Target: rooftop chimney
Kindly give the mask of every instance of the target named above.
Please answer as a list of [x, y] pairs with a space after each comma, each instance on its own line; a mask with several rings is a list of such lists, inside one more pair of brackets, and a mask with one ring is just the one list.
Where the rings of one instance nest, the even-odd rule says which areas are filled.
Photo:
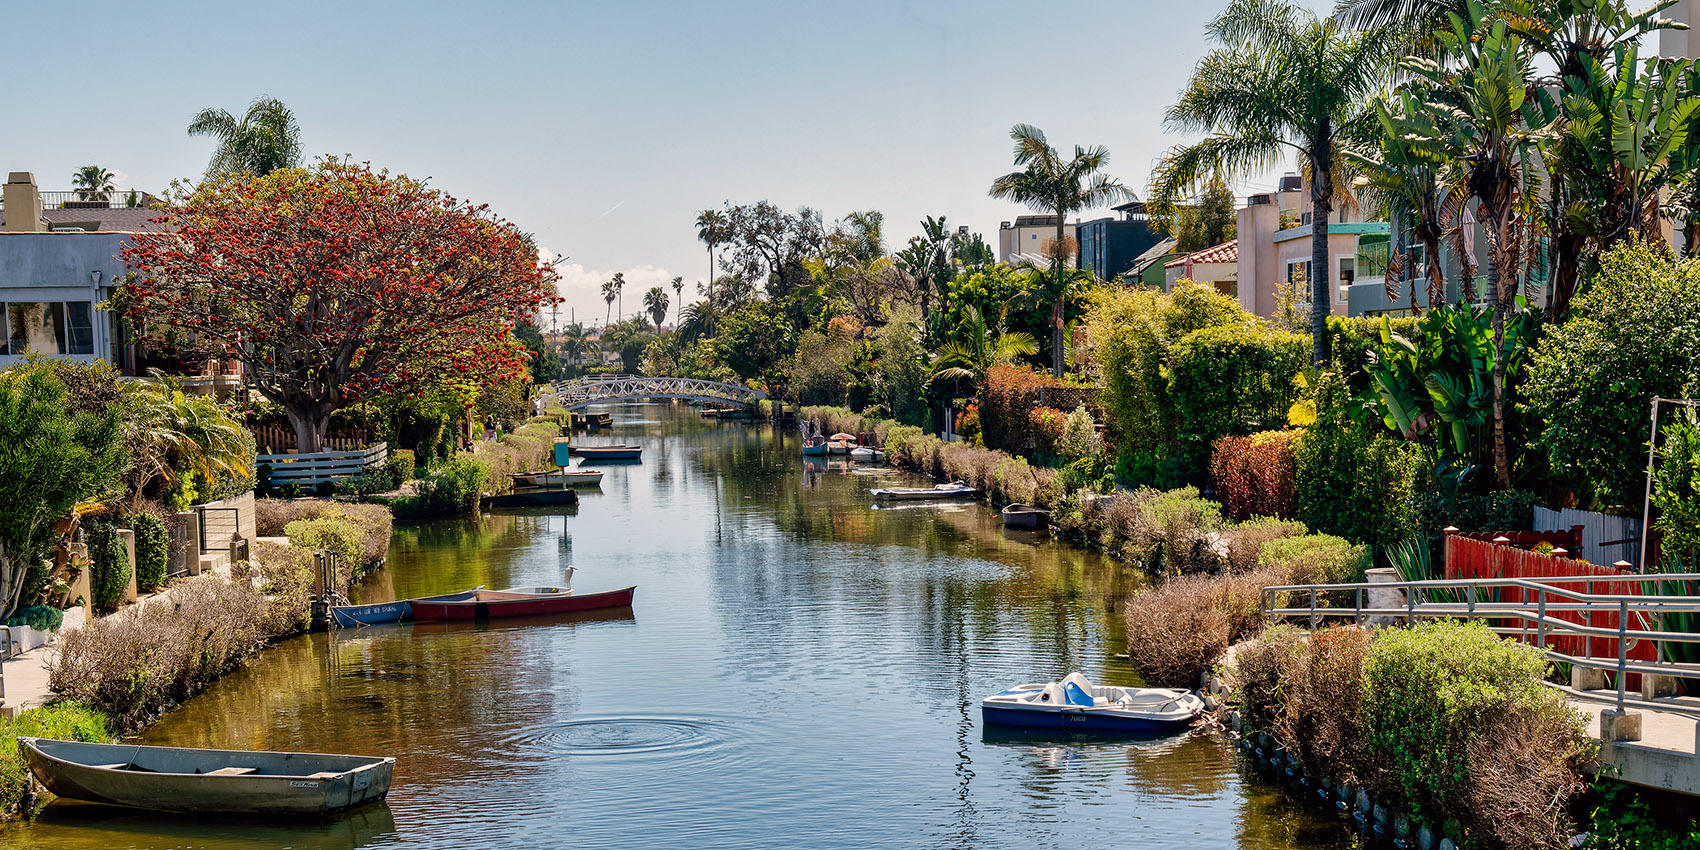
[[6, 212], [5, 232], [46, 232], [47, 228], [41, 214], [41, 198], [31, 172], [11, 172], [0, 196]]

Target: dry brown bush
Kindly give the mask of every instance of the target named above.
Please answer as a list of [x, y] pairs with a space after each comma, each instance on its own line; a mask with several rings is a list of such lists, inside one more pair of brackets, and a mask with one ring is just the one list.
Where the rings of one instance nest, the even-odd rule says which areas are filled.
[[1153, 686], [1196, 688], [1201, 676], [1229, 645], [1231, 633], [1229, 617], [1216, 603], [1220, 592], [1218, 579], [1204, 576], [1180, 576], [1140, 592], [1129, 600], [1126, 607], [1128, 650], [1130, 659]]
[[318, 499], [255, 499], [255, 518], [257, 535], [263, 537], [285, 536], [284, 527], [290, 523], [298, 520], [318, 518], [324, 510], [335, 503], [328, 500]]
[[[313, 583], [313, 553], [303, 548], [261, 542], [252, 547], [250, 568], [258, 570], [261, 581], [261, 591], [270, 598], [265, 617], [265, 628], [268, 634], [281, 636], [305, 630], [310, 622], [310, 599]], [[238, 569], [233, 572], [239, 575], [243, 572]]]
[[1354, 766], [1364, 764], [1367, 752], [1363, 732], [1359, 722], [1363, 692], [1361, 669], [1372, 639], [1371, 631], [1350, 626], [1311, 633], [1308, 643], [1292, 656], [1286, 671], [1281, 709], [1274, 714], [1271, 730], [1312, 773], [1360, 784], [1364, 778], [1356, 775]]
[[1251, 730], [1273, 730], [1283, 710], [1282, 685], [1288, 676], [1296, 656], [1304, 651], [1304, 633], [1294, 627], [1282, 625], [1268, 628], [1256, 638], [1239, 643], [1234, 651], [1233, 660], [1226, 673], [1231, 681], [1233, 702], [1240, 712], [1242, 720]]
[[1594, 756], [1579, 714], [1567, 706], [1557, 694], [1549, 691], [1539, 703], [1522, 705], [1505, 712], [1472, 739], [1469, 746], [1470, 779], [1466, 790], [1474, 821], [1492, 836], [1492, 843], [1512, 850], [1540, 850], [1564, 847], [1575, 827], [1568, 813], [1570, 800], [1587, 788], [1584, 766]]
[[61, 637], [60, 650], [50, 664], [50, 687], [64, 698], [80, 701], [109, 714], [118, 730], [133, 730], [161, 711], [185, 699], [237, 666], [243, 658], [265, 645], [272, 635], [267, 632], [268, 603], [262, 594], [245, 583], [231, 583], [212, 575], [175, 583], [169, 595], [151, 601], [124, 614], [100, 619]]

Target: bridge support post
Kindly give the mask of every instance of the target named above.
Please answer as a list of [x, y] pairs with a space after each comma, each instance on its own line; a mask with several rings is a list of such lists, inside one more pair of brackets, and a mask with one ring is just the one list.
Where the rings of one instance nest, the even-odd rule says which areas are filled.
[[1637, 711], [1622, 711], [1608, 708], [1600, 713], [1600, 740], [1604, 743], [1628, 742], [1641, 740], [1642, 726], [1642, 713]]

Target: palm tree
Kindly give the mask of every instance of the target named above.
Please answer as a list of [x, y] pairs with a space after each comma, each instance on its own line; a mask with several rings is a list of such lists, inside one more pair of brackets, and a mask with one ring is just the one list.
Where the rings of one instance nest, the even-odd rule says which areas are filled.
[[713, 282], [715, 269], [714, 252], [716, 247], [728, 241], [730, 234], [730, 221], [724, 213], [716, 210], [704, 210], [697, 215], [696, 222], [698, 229], [697, 238], [706, 244], [709, 255], [710, 265], [709, 280]]
[[[614, 302], [618, 295], [618, 289], [615, 278], [603, 283], [600, 291], [603, 298], [608, 307], [608, 311], [605, 315], [605, 326], [609, 321]], [[616, 280], [620, 277], [616, 272]]]
[[1153, 202], [1160, 210], [1212, 180], [1257, 173], [1295, 152], [1309, 173], [1312, 231], [1311, 263], [1313, 360], [1326, 364], [1330, 356], [1326, 320], [1332, 302], [1327, 223], [1336, 199], [1335, 174], [1342, 141], [1360, 122], [1367, 123], [1365, 111], [1389, 73], [1395, 40], [1384, 28], [1356, 31], [1282, 0], [1232, 0], [1206, 31], [1220, 46], [1200, 62], [1177, 103], [1168, 110], [1165, 123], [1178, 130], [1209, 134], [1198, 143], [1172, 148], [1158, 164], [1153, 180]]
[[[1411, 241], [1423, 245], [1424, 270], [1427, 281], [1427, 306], [1431, 309], [1447, 301], [1440, 251], [1446, 228], [1441, 218], [1437, 173], [1446, 163], [1446, 156], [1431, 145], [1423, 144], [1399, 126], [1427, 109], [1426, 104], [1411, 91], [1399, 91], [1391, 107], [1382, 101], [1375, 104], [1375, 116], [1381, 131], [1375, 144], [1344, 149], [1344, 157], [1360, 172], [1356, 188], [1382, 198], [1403, 226], [1403, 232], [1395, 235], [1387, 278], [1391, 298], [1394, 284], [1409, 275], [1412, 285], [1410, 295], [1413, 314], [1421, 315], [1416, 295], [1414, 270], [1407, 267]], [[1469, 280], [1464, 282], [1467, 292], [1471, 287]]]
[[938, 349], [933, 369], [928, 379], [929, 383], [940, 380], [960, 379], [969, 381], [977, 387], [982, 385], [991, 367], [1011, 360], [1020, 355], [1035, 355], [1038, 351], [1038, 341], [1025, 332], [1000, 333], [986, 324], [978, 308], [972, 304], [963, 308], [963, 317], [957, 339], [947, 342]]
[[644, 301], [645, 311], [649, 313], [658, 332], [669, 308], [669, 301], [665, 289], [661, 286], [653, 286], [644, 294]]
[[81, 168], [74, 174], [72, 184], [79, 199], [87, 201], [104, 200], [115, 190], [114, 174], [97, 165], [88, 165]]
[[718, 315], [711, 301], [703, 300], [687, 306], [681, 311], [678, 332], [680, 344], [684, 346], [699, 338], [714, 337]]
[[682, 308], [683, 304], [683, 290], [684, 286], [682, 276], [677, 276], [672, 279], [671, 285], [675, 293], [675, 304], [676, 308]]
[[221, 477], [245, 477], [251, 474], [254, 454], [245, 428], [225, 411], [213, 397], [190, 395], [155, 370], [153, 381], [135, 383], [127, 394], [128, 415], [135, 449], [135, 491], [138, 501], [156, 481], [168, 489], [186, 474], [210, 483]]
[[218, 142], [207, 170], [207, 177], [248, 173], [260, 176], [282, 169], [297, 167], [301, 158], [300, 129], [291, 111], [279, 100], [262, 95], [252, 103], [240, 120], [221, 108], [208, 108], [197, 114], [188, 126], [189, 136], [213, 136]]
[[562, 331], [563, 349], [575, 365], [582, 362], [582, 357], [589, 349], [589, 333], [582, 323], [574, 322], [566, 326]]
[[[1015, 142], [1014, 164], [1025, 169], [996, 178], [989, 193], [995, 198], [1013, 200], [1037, 211], [1053, 214], [1056, 220], [1056, 237], [1051, 247], [1053, 274], [1060, 287], [1068, 241], [1064, 235], [1067, 214], [1131, 197], [1131, 193], [1118, 181], [1099, 172], [1108, 162], [1109, 152], [1101, 146], [1085, 149], [1076, 145], [1072, 159], [1064, 159], [1037, 127], [1017, 123], [1009, 133]], [[1063, 301], [1059, 299], [1052, 307], [1052, 346], [1053, 374], [1060, 379], [1064, 369], [1064, 342]]]

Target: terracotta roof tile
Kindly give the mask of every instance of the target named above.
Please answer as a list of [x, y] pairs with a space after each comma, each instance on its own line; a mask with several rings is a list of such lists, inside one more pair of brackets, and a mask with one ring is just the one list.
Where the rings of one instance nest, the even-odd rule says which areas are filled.
[[1165, 268], [1184, 267], [1189, 261], [1195, 265], [1204, 264], [1221, 264], [1238, 262], [1238, 240], [1227, 242], [1194, 252], [1189, 255], [1183, 255], [1165, 263]]

